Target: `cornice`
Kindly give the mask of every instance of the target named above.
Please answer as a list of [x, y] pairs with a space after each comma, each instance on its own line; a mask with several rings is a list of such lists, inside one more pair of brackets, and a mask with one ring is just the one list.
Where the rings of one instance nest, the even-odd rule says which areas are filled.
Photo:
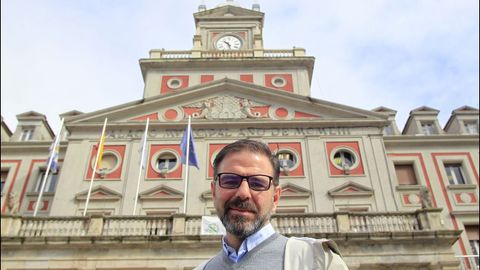
[[474, 144], [478, 145], [480, 141], [478, 135], [462, 135], [440, 134], [436, 134], [438, 135], [426, 136], [405, 135], [383, 136], [385, 145], [395, 145], [410, 144], [408, 145], [417, 144], [422, 144], [420, 145], [431, 144], [445, 143], [456, 144], [466, 144], [464, 143]]

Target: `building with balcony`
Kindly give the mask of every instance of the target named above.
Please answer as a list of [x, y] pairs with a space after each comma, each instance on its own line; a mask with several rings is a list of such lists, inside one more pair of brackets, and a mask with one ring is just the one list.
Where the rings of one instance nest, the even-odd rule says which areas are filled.
[[[284, 235], [334, 239], [350, 269], [474, 269], [478, 266], [479, 110], [468, 106], [454, 109], [444, 129], [437, 120], [438, 110], [424, 106], [413, 110], [402, 132], [395, 122], [396, 111], [385, 107], [366, 110], [312, 98], [310, 88], [315, 59], [302, 48], [275, 50], [262, 47], [264, 15], [256, 3], [250, 10], [228, 2], [211, 10], [202, 5], [194, 16], [196, 30], [191, 51], [150, 50], [149, 58], [139, 60], [145, 84], [143, 99], [88, 113], [73, 110], [59, 115], [66, 120], [60, 134], [54, 134], [43, 114], [33, 111], [19, 114], [17, 126], [13, 133], [1, 120], [1, 208], [2, 214], [1, 269], [191, 269], [219, 251], [221, 235], [202, 234], [202, 216], [215, 216], [210, 187], [213, 176], [212, 160], [222, 147], [240, 138], [263, 140], [280, 158], [282, 166], [280, 182], [282, 194], [277, 212], [272, 219], [273, 226]], [[181, 154], [180, 142], [189, 115], [192, 119], [192, 129], [200, 169], [188, 167], [189, 182], [185, 191], [186, 167], [180, 162]], [[56, 135], [60, 137], [59, 170], [45, 178], [47, 153]], [[108, 118], [101, 170], [94, 169], [96, 149], [105, 119]], [[145, 171], [140, 167], [142, 139], [147, 118], [149, 122]]]

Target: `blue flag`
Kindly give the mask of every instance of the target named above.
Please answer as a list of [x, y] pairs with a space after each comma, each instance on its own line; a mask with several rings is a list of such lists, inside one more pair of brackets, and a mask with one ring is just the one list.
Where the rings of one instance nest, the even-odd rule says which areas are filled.
[[[190, 141], [189, 146], [189, 162], [188, 160], [189, 165], [193, 165], [199, 169], [196, 154], [194, 148], [194, 144], [192, 132], [190, 132], [189, 141]], [[187, 139], [189, 127], [186, 128], [184, 132], [180, 146], [182, 152], [181, 156], [181, 160], [182, 164], [186, 164], [187, 145]]]
[[51, 162], [50, 169], [52, 173], [57, 173], [58, 169], [58, 165], [59, 149], [59, 145], [54, 143], [56, 142], [54, 139], [54, 141], [49, 148], [50, 154], [49, 152], [49, 157], [47, 160], [46, 165], [48, 166], [51, 159]]

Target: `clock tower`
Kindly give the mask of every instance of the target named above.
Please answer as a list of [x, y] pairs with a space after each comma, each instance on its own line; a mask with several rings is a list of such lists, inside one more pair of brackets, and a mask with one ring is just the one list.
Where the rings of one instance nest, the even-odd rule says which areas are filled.
[[264, 13], [260, 12], [258, 5], [254, 6], [252, 10], [245, 9], [238, 6], [232, 1], [227, 1], [227, 3], [221, 5], [214, 9], [204, 10], [201, 5], [198, 12], [194, 14], [196, 33], [193, 39], [193, 51], [208, 50], [263, 50], [262, 34]]
[[[314, 57], [306, 56], [304, 49], [295, 47], [291, 49], [266, 49], [263, 45], [263, 34], [264, 16], [258, 4], [253, 4], [251, 9], [241, 7], [233, 1], [228, 1], [212, 9], [206, 9], [205, 5], [200, 5], [197, 13], [194, 13], [194, 18], [196, 30], [193, 38], [193, 46], [191, 50], [181, 51], [167, 51], [163, 49], [151, 49], [149, 58], [140, 60], [140, 65], [145, 83], [144, 98], [150, 98], [169, 93], [189, 90], [209, 82], [225, 79], [247, 83], [274, 91], [283, 91], [310, 97], [310, 87], [314, 64]], [[224, 85], [220, 88], [229, 88]]]

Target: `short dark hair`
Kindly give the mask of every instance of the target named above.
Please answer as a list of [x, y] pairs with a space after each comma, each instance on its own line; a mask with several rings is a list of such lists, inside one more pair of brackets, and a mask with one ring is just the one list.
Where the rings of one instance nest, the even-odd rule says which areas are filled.
[[214, 178], [219, 173], [218, 170], [219, 165], [228, 154], [233, 153], [244, 151], [261, 154], [268, 158], [272, 166], [273, 170], [273, 184], [278, 187], [279, 183], [280, 167], [279, 161], [277, 156], [272, 153], [270, 149], [265, 143], [253, 140], [247, 139], [242, 139], [225, 146], [217, 155], [213, 163], [214, 173]]

